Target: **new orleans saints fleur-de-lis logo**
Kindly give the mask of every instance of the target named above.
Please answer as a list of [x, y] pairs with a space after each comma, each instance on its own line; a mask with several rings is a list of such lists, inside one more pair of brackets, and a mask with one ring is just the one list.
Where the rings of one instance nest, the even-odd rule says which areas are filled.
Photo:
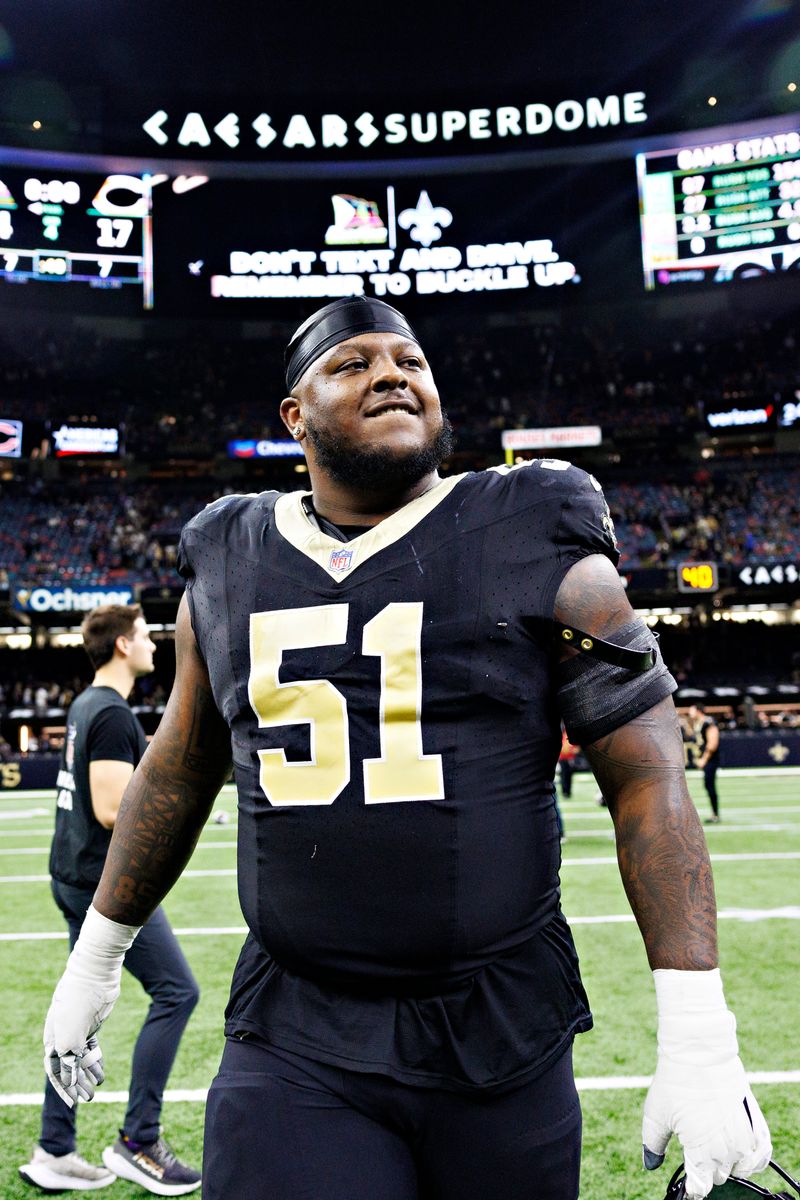
[[419, 196], [416, 207], [403, 210], [398, 217], [398, 223], [404, 229], [410, 230], [411, 239], [427, 247], [442, 236], [441, 227], [448, 227], [452, 222], [452, 213], [444, 207], [432, 205], [427, 190], [422, 190]]

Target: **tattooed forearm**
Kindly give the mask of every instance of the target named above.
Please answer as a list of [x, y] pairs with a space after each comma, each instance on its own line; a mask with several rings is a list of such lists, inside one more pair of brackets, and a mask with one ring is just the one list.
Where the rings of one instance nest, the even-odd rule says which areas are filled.
[[172, 695], [156, 735], [128, 785], [118, 814], [103, 873], [93, 902], [105, 916], [129, 925], [142, 924], [175, 882], [190, 857], [215, 798], [230, 771], [230, 734], [216, 709], [205, 669], [198, 655], [186, 614], [178, 627], [178, 671]]
[[588, 747], [586, 753], [607, 802], [615, 825], [618, 857], [623, 884], [642, 933], [651, 967], [703, 970], [717, 966], [716, 913], [713, 879], [706, 844], [697, 814], [686, 788], [680, 730], [671, 700], [665, 700], [646, 713]]
[[[176, 880], [190, 857], [217, 793], [229, 771], [228, 758], [209, 763], [201, 780], [180, 769], [181, 746], [156, 746], [146, 755], [128, 787], [119, 813], [96, 900], [101, 911], [112, 919], [138, 925], [147, 918]], [[175, 767], [169, 764], [174, 755]]]
[[209, 689], [205, 689], [199, 685], [195, 685], [192, 709], [191, 724], [187, 741], [184, 747], [181, 761], [183, 766], [188, 770], [195, 773], [203, 774], [209, 768], [208, 748], [205, 737], [204, 725], [207, 721], [209, 705], [213, 705], [213, 700]]

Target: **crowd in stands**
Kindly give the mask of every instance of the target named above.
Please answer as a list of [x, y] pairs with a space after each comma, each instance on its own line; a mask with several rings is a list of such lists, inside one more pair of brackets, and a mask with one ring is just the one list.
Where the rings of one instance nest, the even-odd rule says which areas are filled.
[[[500, 462], [500, 435], [505, 428], [598, 423], [613, 446], [622, 449], [621, 464], [598, 469], [617, 529], [624, 569], [670, 565], [689, 559], [712, 559], [723, 563], [796, 558], [800, 552], [800, 468], [797, 457], [744, 462], [711, 459], [711, 469], [677, 465], [667, 451], [701, 427], [705, 406], [722, 402], [745, 406], [797, 387], [797, 350], [794, 318], [744, 318], [715, 325], [662, 322], [656, 329], [604, 322], [466, 323], [454, 329], [421, 326], [443, 399], [458, 435], [452, 471]], [[88, 417], [123, 424], [126, 450], [139, 465], [172, 462], [172, 477], [146, 483], [125, 481], [124, 463], [117, 478], [79, 477], [69, 462], [54, 476], [22, 471], [0, 485], [0, 586], [52, 583], [176, 585], [175, 558], [180, 526], [206, 503], [226, 491], [253, 490], [249, 480], [213, 479], [231, 437], [285, 437], [276, 409], [282, 388], [281, 356], [288, 329], [267, 327], [257, 339], [200, 330], [172, 340], [156, 339], [135, 323], [112, 334], [98, 323], [34, 329], [21, 338], [12, 325], [0, 329], [0, 416], [56, 423]], [[182, 478], [180, 462], [204, 460], [202, 476], [192, 486]], [[284, 475], [281, 486], [305, 486], [308, 477]], [[629, 439], [661, 435], [649, 450]]]
[[623, 567], [673, 565], [680, 561], [707, 560], [735, 564], [743, 562], [796, 559], [800, 553], [800, 462], [754, 468], [735, 461], [711, 470], [702, 468], [693, 472], [690, 481], [669, 483], [620, 482], [607, 485], [605, 491], [615, 523]]
[[59, 482], [46, 483], [38, 478], [19, 484], [0, 485], [0, 500], [5, 518], [0, 526], [0, 582], [12, 586], [46, 584], [66, 585], [171, 584], [178, 582], [175, 566], [178, 539], [181, 527], [210, 497], [179, 500], [169, 490], [146, 485], [130, 490], [106, 479], [71, 487]]
[[[778, 393], [797, 387], [797, 344], [794, 317], [743, 318], [714, 325], [697, 321], [688, 336], [686, 322], [661, 324], [564, 321], [516, 325], [466, 321], [455, 332], [422, 322], [422, 338], [463, 453], [497, 456], [502, 429], [588, 423], [601, 425], [605, 435], [619, 441], [669, 429], [671, 436], [700, 430], [708, 406], [766, 404]], [[3, 416], [55, 422], [93, 414], [124, 424], [127, 450], [138, 459], [224, 455], [229, 438], [286, 436], [276, 410], [283, 391], [282, 352], [289, 328], [265, 326], [259, 337], [210, 336], [207, 326], [176, 340], [143, 339], [141, 326], [132, 326], [135, 337], [110, 337], [94, 325], [76, 328], [27, 330], [23, 339], [12, 328], [0, 329], [0, 376]]]
[[[250, 490], [251, 485], [214, 487], [205, 481], [192, 486], [177, 481], [133, 484], [99, 478], [78, 485], [35, 478], [0, 484], [3, 520], [0, 524], [0, 586], [61, 585], [178, 585], [175, 562], [181, 527], [209, 501], [230, 490]], [[794, 461], [757, 470], [737, 462], [723, 466], [687, 470], [679, 483], [616, 481], [617, 470], [605, 484], [605, 492], [616, 527], [623, 569], [672, 565], [684, 561], [711, 559], [723, 563], [797, 559], [800, 554], [800, 463]], [[295, 478], [306, 487], [307, 476]]]

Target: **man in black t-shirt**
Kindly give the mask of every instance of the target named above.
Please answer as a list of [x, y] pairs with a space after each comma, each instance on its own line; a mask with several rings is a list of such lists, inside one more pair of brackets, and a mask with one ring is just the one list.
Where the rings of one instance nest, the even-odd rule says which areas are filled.
[[[153, 671], [154, 646], [139, 606], [108, 605], [92, 610], [82, 625], [84, 645], [96, 672], [91, 686], [78, 696], [69, 709], [57, 791], [56, 826], [50, 854], [51, 887], [56, 902], [67, 922], [71, 947], [76, 941], [102, 872], [123, 792], [147, 746], [144, 732], [126, 700], [137, 678]], [[110, 1184], [120, 1175], [162, 1195], [181, 1195], [200, 1187], [200, 1173], [178, 1161], [160, 1136], [159, 1125], [163, 1092], [183, 1031], [200, 993], [164, 913], [156, 910], [125, 957], [125, 965], [150, 996], [152, 1004], [135, 1046], [129, 1103], [124, 1128], [116, 1145], [104, 1151], [104, 1168], [87, 1162], [75, 1151], [76, 1108], [47, 1080], [40, 1138], [30, 1162], [20, 1167], [22, 1178], [43, 1190], [92, 1190]], [[102, 1077], [100, 1054], [93, 1070]]]

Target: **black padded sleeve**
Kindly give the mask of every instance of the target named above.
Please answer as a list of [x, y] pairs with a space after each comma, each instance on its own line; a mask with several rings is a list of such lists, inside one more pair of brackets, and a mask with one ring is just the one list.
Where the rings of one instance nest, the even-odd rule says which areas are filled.
[[602, 661], [588, 654], [578, 654], [559, 663], [557, 668], [558, 704], [570, 741], [579, 745], [586, 746], [639, 716], [676, 690], [677, 685], [663, 661], [656, 639], [645, 623], [638, 618], [614, 632], [614, 642], [634, 650], [656, 649], [656, 662], [652, 669], [644, 673], [625, 669]]

